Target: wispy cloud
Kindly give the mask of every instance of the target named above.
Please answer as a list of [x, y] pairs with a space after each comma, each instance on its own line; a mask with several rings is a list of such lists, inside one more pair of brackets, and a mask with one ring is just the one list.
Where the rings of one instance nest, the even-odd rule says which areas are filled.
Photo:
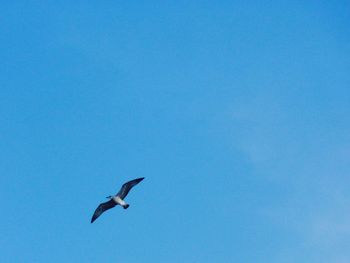
[[[244, 130], [234, 141], [246, 155], [254, 169], [256, 176], [265, 176], [266, 180], [271, 180], [291, 190], [284, 197], [284, 201], [273, 199], [261, 209], [262, 214], [268, 218], [271, 223], [291, 231], [299, 242], [295, 249], [286, 249], [282, 254], [302, 262], [346, 262], [350, 262], [350, 252], [346, 244], [350, 244], [350, 195], [348, 190], [350, 186], [350, 137], [347, 132], [350, 131], [350, 125], [337, 126], [331, 127], [323, 124], [328, 120], [322, 117], [325, 112], [321, 109], [317, 118], [307, 113], [299, 114], [304, 111], [290, 109], [283, 105], [283, 101], [279, 96], [267, 97], [263, 96], [247, 101], [233, 110], [232, 118], [235, 125]], [[277, 257], [280, 262], [289, 262], [288, 260]], [[303, 261], [303, 254], [308, 254]]]

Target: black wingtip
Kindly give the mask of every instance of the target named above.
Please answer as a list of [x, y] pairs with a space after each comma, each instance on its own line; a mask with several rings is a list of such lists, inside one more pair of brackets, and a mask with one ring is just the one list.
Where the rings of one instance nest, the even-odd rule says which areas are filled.
[[139, 177], [141, 178], [137, 178], [133, 180], [131, 180], [138, 183], [145, 179], [145, 177]]
[[92, 223], [99, 217], [94, 215], [93, 216], [91, 219], [91, 223]]

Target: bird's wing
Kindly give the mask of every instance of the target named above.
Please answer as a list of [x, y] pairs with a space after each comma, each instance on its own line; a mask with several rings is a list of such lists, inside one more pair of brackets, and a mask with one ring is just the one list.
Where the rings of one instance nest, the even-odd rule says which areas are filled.
[[114, 207], [115, 205], [116, 207], [116, 204], [112, 199], [108, 201], [100, 204], [95, 211], [92, 217], [91, 222], [92, 223], [105, 211]]
[[143, 176], [142, 178], [138, 178], [130, 181], [124, 184], [123, 185], [117, 194], [117, 196], [118, 196], [122, 199], [124, 199], [127, 195], [131, 189], [133, 187], [143, 180], [144, 178]]

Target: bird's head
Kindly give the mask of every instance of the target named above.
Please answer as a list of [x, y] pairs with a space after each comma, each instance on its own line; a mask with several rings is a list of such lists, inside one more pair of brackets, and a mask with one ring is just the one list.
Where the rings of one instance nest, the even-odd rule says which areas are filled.
[[112, 199], [112, 196], [108, 196], [105, 198], [109, 199]]

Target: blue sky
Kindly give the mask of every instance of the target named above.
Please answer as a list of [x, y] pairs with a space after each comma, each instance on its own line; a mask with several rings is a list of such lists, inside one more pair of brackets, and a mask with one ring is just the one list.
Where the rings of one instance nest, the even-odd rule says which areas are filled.
[[[102, 2], [90, 1], [7, 1], [0, 8], [0, 174], [0, 193], [2, 213], [0, 220], [0, 238], [1, 262], [203, 262], [346, 263], [350, 261], [350, 178], [350, 29], [348, 1], [243, 1], [106, 1]], [[131, 206], [127, 211], [118, 207], [103, 214], [94, 224], [89, 224], [92, 213], [105, 196], [115, 193], [123, 182], [138, 177], [147, 177], [126, 197]]]

